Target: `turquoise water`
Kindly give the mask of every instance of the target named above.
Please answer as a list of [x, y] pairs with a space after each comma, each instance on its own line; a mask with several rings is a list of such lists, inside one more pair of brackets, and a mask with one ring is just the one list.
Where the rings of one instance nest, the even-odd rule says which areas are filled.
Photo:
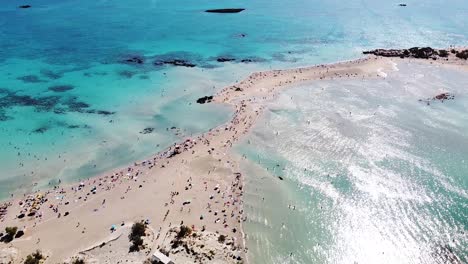
[[[164, 0], [108, 1], [34, 0], [23, 2], [1, 0], [0, 9], [0, 168], [0, 200], [15, 192], [20, 193], [40, 188], [59, 180], [72, 181], [87, 177], [142, 159], [184, 137], [205, 131], [229, 119], [231, 110], [220, 106], [193, 104], [195, 99], [215, 91], [246, 76], [250, 71], [298, 66], [358, 58], [363, 49], [390, 47], [467, 45], [468, 7], [465, 0], [439, 1], [407, 1], [408, 7], [398, 7], [399, 1], [367, 0], [335, 1], [302, 0], [282, 1], [277, 0], [241, 1], [174, 1]], [[271, 239], [260, 240], [267, 251], [264, 261], [279, 262], [292, 250], [295, 262], [307, 263], [311, 261], [338, 262], [339, 256], [357, 256], [344, 245], [335, 243], [333, 233], [322, 228], [335, 211], [313, 214], [306, 210], [300, 214], [291, 214], [291, 219], [311, 237], [308, 243], [279, 243]], [[312, 206], [322, 194], [314, 193], [316, 199], [302, 199], [310, 195], [310, 190], [300, 185], [286, 183], [277, 193], [278, 204], [292, 200]], [[206, 8], [245, 7], [244, 13], [225, 15], [203, 13]], [[154, 65], [153, 61], [181, 59], [197, 65], [193, 68]], [[452, 170], [460, 182], [466, 181], [461, 175], [466, 167], [446, 165], [445, 170]], [[252, 61], [248, 63], [220, 63], [215, 60], [219, 56]], [[352, 193], [355, 187], [344, 178], [338, 178], [335, 183]], [[134, 56], [143, 59], [142, 64], [127, 64], [121, 62]], [[433, 158], [445, 162], [443, 153], [430, 152]], [[445, 183], [451, 196], [455, 184]], [[17, 9], [21, 4], [31, 4], [30, 9]], [[323, 251], [327, 245], [334, 245], [336, 250]], [[432, 175], [421, 174], [428, 181], [434, 180]], [[283, 167], [292, 162], [280, 158]], [[277, 164], [276, 157], [263, 161]], [[333, 202], [324, 200], [324, 206], [334, 206]], [[150, 127], [152, 134], [139, 133]], [[300, 118], [302, 114], [292, 115], [286, 119]], [[457, 126], [453, 125], [446, 133], [450, 134]], [[312, 247], [311, 241], [324, 241]], [[338, 166], [330, 159], [328, 166]], [[275, 236], [278, 231], [266, 228]], [[463, 144], [454, 144], [457, 151]], [[331, 144], [338, 150], [343, 146]], [[255, 230], [263, 230], [261, 223]], [[450, 155], [463, 155], [461, 151]], [[456, 207], [455, 212], [466, 209]]]
[[[434, 66], [401, 63], [398, 71], [390, 73], [386, 79], [321, 81], [303, 85], [287, 91], [270, 104], [266, 117], [257, 124], [249, 138], [238, 147], [238, 151], [251, 161], [243, 165], [247, 175], [246, 208], [248, 220], [245, 224], [250, 257], [254, 263], [466, 263], [468, 259], [468, 179], [466, 174], [468, 170], [468, 98], [466, 94], [468, 87], [468, 76], [465, 71], [450, 70]], [[455, 100], [427, 104], [418, 100], [432, 97], [442, 92], [449, 92], [455, 95]]]

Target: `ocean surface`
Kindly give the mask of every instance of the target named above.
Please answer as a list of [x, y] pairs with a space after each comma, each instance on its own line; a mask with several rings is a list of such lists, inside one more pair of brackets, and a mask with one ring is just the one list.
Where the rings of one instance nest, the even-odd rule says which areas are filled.
[[[468, 5], [465, 0], [450, 0], [406, 1], [407, 7], [399, 7], [400, 1], [375, 0], [325, 1], [314, 0], [198, 1], [140, 0], [131, 1], [83, 0], [42, 0], [14, 1], [0, 0], [0, 199], [45, 187], [58, 181], [77, 181], [145, 158], [184, 137], [206, 131], [228, 120], [232, 114], [230, 109], [220, 106], [195, 104], [195, 100], [247, 76], [249, 72], [274, 68], [284, 68], [358, 58], [364, 49], [392, 47], [467, 45], [468, 41]], [[295, 209], [305, 215], [291, 214], [291, 220], [314, 229], [286, 241], [275, 236], [262, 238], [262, 248], [252, 250], [252, 258], [267, 249], [270, 253], [254, 261], [280, 263], [289, 251], [294, 251], [293, 258], [297, 263], [308, 263], [312, 260], [339, 262], [349, 256], [358, 256], [359, 264], [366, 255], [360, 255], [353, 250], [362, 249], [362, 244], [355, 243], [353, 248], [345, 247], [351, 233], [341, 229], [341, 244], [333, 244], [336, 248], [323, 249], [334, 241], [336, 233], [320, 233], [331, 215], [340, 213], [325, 206], [337, 206], [332, 201], [324, 202], [322, 214], [307, 212], [306, 206], [320, 206], [316, 202], [322, 194], [310, 191], [303, 182], [314, 182], [316, 174], [310, 172], [309, 179], [304, 175], [295, 183], [288, 174], [281, 194], [292, 195], [305, 203]], [[445, 206], [455, 206], [454, 213], [466, 211], [466, 196], [466, 178], [461, 177], [464, 165], [449, 159], [449, 155], [462, 155], [462, 143], [449, 136], [455, 148], [445, 153], [430, 151], [412, 154], [429, 166], [440, 166], [451, 172], [438, 168], [442, 176], [465, 184], [461, 186], [447, 180], [433, 186], [437, 195], [454, 195]], [[419, 140], [458, 132], [456, 112], [439, 120], [452, 125], [440, 135], [438, 130], [418, 130]], [[415, 183], [427, 183], [440, 180], [435, 174], [423, 173], [408, 165], [408, 174], [398, 176], [402, 184], [421, 173], [423, 178]], [[208, 14], [204, 9], [246, 7], [244, 12], [236, 14]], [[367, 215], [367, 230], [391, 223], [390, 215], [380, 223], [370, 223], [373, 215]], [[352, 194], [355, 186], [342, 177], [335, 182]], [[182, 60], [196, 67], [161, 65], [162, 61]], [[430, 191], [411, 194], [423, 200], [435, 200]], [[331, 152], [346, 148], [346, 142], [330, 142]], [[340, 157], [330, 154], [329, 165], [344, 173], [345, 169], [332, 159]], [[436, 207], [415, 203], [422, 208], [436, 214], [444, 214]], [[355, 165], [356, 175], [369, 175], [368, 169]], [[382, 204], [365, 205], [369, 213], [383, 214], [372, 210]], [[361, 214], [352, 215], [354, 207], [350, 206], [344, 211], [352, 217], [361, 218]], [[355, 223], [356, 218], [346, 218], [342, 228], [353, 228], [345, 223]], [[373, 245], [378, 236], [358, 240]], [[298, 151], [297, 159], [306, 157], [291, 145], [286, 151]], [[278, 160], [289, 164], [289, 157], [278, 154]], [[423, 151], [422, 147], [433, 148], [430, 143], [411, 147]], [[454, 220], [452, 228], [466, 228], [466, 219], [463, 226]], [[409, 205], [404, 217], [415, 217]], [[229, 62], [217, 62], [220, 57], [236, 60]], [[258, 217], [270, 223], [269, 214]], [[341, 104], [330, 97], [330, 106]], [[460, 96], [453, 104], [460, 104], [464, 99]], [[403, 129], [404, 135], [410, 137], [412, 132]], [[17, 8], [25, 4], [32, 5], [27, 9]], [[356, 131], [350, 136], [364, 137]], [[305, 236], [309, 237], [309, 242], [301, 244]], [[404, 143], [416, 143], [396, 137]], [[292, 120], [302, 115], [284, 117]], [[397, 164], [383, 160], [390, 167]], [[364, 237], [369, 233], [357, 232]], [[290, 129], [299, 133], [303, 129]]]
[[[256, 263], [460, 263], [468, 263], [468, 115], [468, 75], [465, 71], [451, 70], [435, 66], [403, 63], [397, 66], [399, 71], [388, 73], [387, 78], [375, 80], [343, 80], [319, 81], [299, 86], [285, 92], [268, 105], [268, 113], [254, 128], [252, 132], [236, 150], [247, 158], [243, 168], [247, 176], [245, 204], [247, 219], [244, 226], [248, 238], [249, 256]], [[430, 99], [443, 92], [449, 92], [455, 96], [454, 100], [441, 102]]]

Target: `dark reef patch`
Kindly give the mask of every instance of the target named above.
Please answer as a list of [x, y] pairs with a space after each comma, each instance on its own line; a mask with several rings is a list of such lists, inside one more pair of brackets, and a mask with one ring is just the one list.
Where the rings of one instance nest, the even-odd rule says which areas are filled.
[[92, 114], [97, 114], [105, 116], [115, 114], [115, 112], [104, 110], [94, 109], [90, 109], [91, 106], [87, 103], [79, 100], [76, 96], [60, 96], [56, 95], [52, 96], [43, 96], [33, 97], [29, 95], [20, 95], [15, 92], [12, 92], [4, 89], [1, 93], [5, 95], [0, 97], [0, 120], [4, 121], [10, 119], [12, 119], [6, 115], [6, 109], [14, 107], [33, 107], [36, 112], [51, 112], [57, 114], [65, 114], [70, 112], [74, 112]]
[[211, 9], [205, 10], [205, 12], [212, 13], [239, 13], [245, 10], [244, 8], [226, 8], [222, 9]]
[[47, 89], [54, 92], [64, 92], [75, 89], [73, 85], [55, 85], [57, 86], [52, 86]]
[[45, 82], [45, 81], [40, 79], [38, 76], [34, 75], [27, 75], [23, 76], [17, 77], [17, 79], [22, 81], [26, 83], [38, 83]]

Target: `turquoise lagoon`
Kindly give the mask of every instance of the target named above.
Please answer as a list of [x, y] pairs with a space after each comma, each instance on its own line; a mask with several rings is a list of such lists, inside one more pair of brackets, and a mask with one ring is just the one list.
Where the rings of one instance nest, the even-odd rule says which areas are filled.
[[[468, 242], [467, 238], [468, 220], [468, 98], [466, 94], [468, 87], [468, 76], [465, 71], [451, 70], [436, 66], [403, 63], [397, 66], [400, 71], [388, 73], [388, 78], [376, 80], [344, 80], [322, 81], [305, 84], [287, 91], [268, 105], [268, 113], [257, 124], [248, 138], [237, 147], [238, 152], [248, 157], [243, 167], [247, 176], [245, 206], [247, 218], [244, 228], [248, 237], [249, 257], [257, 263], [466, 263], [468, 259]], [[441, 102], [430, 100], [429, 106], [424, 100], [442, 92], [449, 92], [455, 95], [455, 100]]]

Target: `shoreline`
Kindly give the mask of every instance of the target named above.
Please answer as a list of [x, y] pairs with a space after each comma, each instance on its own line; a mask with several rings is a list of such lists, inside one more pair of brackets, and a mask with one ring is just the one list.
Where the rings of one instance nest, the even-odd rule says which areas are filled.
[[[236, 249], [230, 251], [240, 256], [248, 262], [245, 237], [242, 222], [246, 220], [243, 211], [243, 192], [245, 182], [240, 172], [237, 154], [230, 152], [233, 145], [247, 134], [265, 108], [265, 102], [274, 99], [281, 90], [308, 81], [347, 78], [385, 78], [386, 72], [394, 70], [395, 64], [401, 59], [368, 56], [360, 59], [323, 65], [281, 70], [273, 70], [253, 73], [243, 80], [220, 90], [213, 96], [213, 103], [229, 105], [233, 110], [232, 118], [226, 123], [177, 143], [147, 159], [91, 178], [80, 184], [68, 184], [59, 186], [38, 197], [37, 192], [30, 195], [31, 199], [20, 206], [18, 198], [7, 200], [3, 203], [13, 203], [7, 209], [6, 217], [1, 217], [0, 232], [7, 226], [18, 226], [26, 234], [10, 243], [0, 245], [0, 252], [11, 245], [18, 250], [12, 263], [18, 263], [22, 258], [38, 249], [48, 256], [46, 263], [56, 263], [79, 253], [79, 248], [86, 248], [109, 235], [110, 224], [126, 223], [149, 219], [151, 230], [160, 230], [154, 242], [148, 244], [151, 253], [159, 246], [168, 247], [166, 240], [158, 239], [160, 235], [167, 233], [181, 221], [186, 225], [198, 228], [205, 225], [208, 232], [223, 234], [235, 239]], [[220, 254], [220, 263], [236, 263], [226, 255]], [[34, 215], [30, 217], [16, 218], [21, 212], [28, 213], [34, 211]], [[454, 65], [451, 61], [446, 62], [434, 61], [435, 64]], [[188, 206], [182, 205], [180, 213], [176, 204], [181, 204], [190, 200]], [[62, 236], [76, 238], [69, 241], [60, 241]], [[184, 256], [171, 255], [176, 262]], [[224, 223], [220, 226], [221, 218], [218, 214], [224, 214]], [[467, 67], [465, 63], [456, 67]], [[225, 211], [228, 207], [231, 217]], [[140, 209], [137, 204], [144, 204]]]

